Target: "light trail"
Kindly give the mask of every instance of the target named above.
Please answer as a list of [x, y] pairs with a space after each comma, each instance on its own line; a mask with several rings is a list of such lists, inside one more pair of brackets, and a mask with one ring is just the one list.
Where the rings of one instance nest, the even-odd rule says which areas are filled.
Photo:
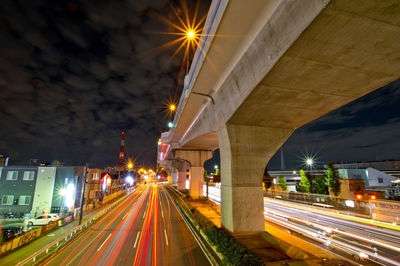
[[111, 232], [109, 235], [99, 248], [98, 247], [97, 252], [101, 250], [101, 249], [111, 236], [112, 234]]
[[[333, 247], [352, 255], [356, 255], [360, 258], [393, 265], [399, 265], [400, 259], [398, 255], [400, 251], [399, 242], [397, 241], [397, 231], [384, 231], [378, 227], [372, 227], [368, 224], [362, 223], [358, 220], [348, 219], [345, 217], [334, 215], [330, 212], [324, 212], [310, 208], [299, 206], [295, 204], [277, 202], [277, 200], [265, 199], [268, 204], [264, 203], [265, 207], [264, 215], [266, 220], [277, 224], [312, 239], [325, 245]], [[209, 187], [209, 198], [214, 201], [217, 205], [221, 205], [220, 193], [220, 189], [213, 187]], [[347, 232], [344, 228], [351, 229], [348, 224], [351, 222], [360, 232], [371, 234], [373, 235], [368, 237], [352, 232]], [[379, 235], [383, 237], [394, 239], [395, 243], [389, 243], [372, 236]], [[370, 251], [363, 243], [368, 243], [374, 246], [384, 248], [375, 250], [375, 252]], [[356, 241], [350, 243], [348, 239], [342, 238], [345, 236]], [[337, 223], [337, 226], [332, 226], [328, 223]], [[309, 221], [314, 218], [317, 222]], [[390, 250], [396, 253], [387, 253]], [[275, 206], [271, 209], [269, 206]], [[325, 221], [329, 218], [329, 222]], [[298, 214], [297, 218], [295, 212]]]
[[[181, 265], [208, 265], [209, 261], [182, 219], [177, 209], [171, 208], [171, 200], [168, 194], [162, 186], [154, 185], [146, 185], [120, 204], [116, 209], [109, 212], [89, 229], [73, 240], [61, 250], [55, 254], [53, 261], [47, 261], [51, 265], [59, 265], [63, 263], [74, 265], [155, 265], [161, 264], [172, 265], [176, 264]], [[141, 218], [145, 212], [144, 219]]]

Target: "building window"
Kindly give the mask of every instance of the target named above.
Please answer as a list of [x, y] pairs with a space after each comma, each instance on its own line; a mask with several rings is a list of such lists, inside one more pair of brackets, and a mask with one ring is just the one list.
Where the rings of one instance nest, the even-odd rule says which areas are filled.
[[18, 175], [18, 171], [8, 171], [7, 176], [7, 180], [17, 180]]
[[12, 195], [3, 195], [2, 200], [2, 205], [12, 205], [14, 200], [14, 196]]
[[378, 183], [383, 183], [383, 178], [382, 177], [378, 177]]
[[19, 205], [30, 205], [31, 201], [31, 196], [20, 196], [19, 201]]
[[23, 180], [34, 180], [34, 176], [35, 172], [33, 171], [25, 171], [24, 173]]

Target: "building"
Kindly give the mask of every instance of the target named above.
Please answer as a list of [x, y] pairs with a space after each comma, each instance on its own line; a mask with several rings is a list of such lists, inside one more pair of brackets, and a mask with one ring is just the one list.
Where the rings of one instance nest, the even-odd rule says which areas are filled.
[[[365, 191], [365, 183], [363, 179], [359, 178], [357, 179], [341, 179], [340, 182], [340, 192], [339, 197], [347, 199], [357, 199], [357, 195], [362, 195], [362, 197], [364, 197]], [[329, 194], [333, 196], [334, 194], [331, 190], [330, 188], [329, 190]]]
[[394, 186], [394, 182], [398, 179], [395, 177], [373, 168], [369, 167], [365, 169], [356, 169], [352, 168], [344, 169], [339, 169], [339, 175], [343, 178], [347, 180], [353, 179], [356, 180], [363, 180], [365, 185], [365, 190], [362, 191], [362, 194], [370, 195], [374, 195], [380, 198], [386, 198], [391, 199], [399, 193], [399, 187]]
[[30, 216], [36, 216], [44, 213], [55, 212], [59, 212], [62, 210], [67, 210], [72, 211], [80, 207], [79, 184], [83, 179], [83, 167], [56, 167], [52, 166], [48, 167], [36, 166], [6, 166], [1, 168], [0, 179], [0, 213], [13, 213], [14, 215], [21, 216], [26, 213], [30, 213]]
[[85, 191], [85, 195], [84, 210], [88, 209], [93, 208], [102, 201], [103, 198], [101, 184], [101, 179], [103, 170], [101, 169], [90, 169], [88, 170], [87, 179], [87, 183]]
[[395, 160], [391, 160], [389, 161], [377, 161], [365, 162], [349, 163], [345, 163], [335, 164], [336, 169], [362, 169], [373, 168], [390, 175], [399, 178], [400, 176], [400, 161]]

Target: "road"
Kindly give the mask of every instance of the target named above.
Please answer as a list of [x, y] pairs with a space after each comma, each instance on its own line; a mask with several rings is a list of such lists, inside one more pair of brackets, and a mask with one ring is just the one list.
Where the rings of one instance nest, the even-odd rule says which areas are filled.
[[80, 235], [52, 257], [43, 263], [49, 265], [153, 265], [211, 265], [179, 214], [168, 194], [162, 185], [149, 184], [140, 186], [137, 191], [133, 193], [96, 223], [88, 230]]
[[[400, 265], [400, 230], [394, 230], [379, 226], [366, 223], [372, 220], [362, 219], [344, 215], [339, 215], [333, 212], [326, 211], [303, 204], [296, 203], [270, 198], [264, 198], [264, 216], [267, 221], [285, 228], [298, 235], [318, 243], [322, 246], [343, 255], [344, 254], [366, 261], [387, 265]], [[209, 198], [220, 205], [220, 189], [215, 187], [209, 187]]]

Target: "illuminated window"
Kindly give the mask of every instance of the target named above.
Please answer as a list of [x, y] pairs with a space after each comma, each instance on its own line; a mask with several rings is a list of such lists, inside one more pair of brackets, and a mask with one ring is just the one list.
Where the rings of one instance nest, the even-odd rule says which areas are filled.
[[7, 180], [17, 180], [18, 175], [18, 171], [9, 171], [7, 174]]
[[14, 200], [14, 196], [12, 195], [3, 195], [2, 200], [2, 205], [12, 205]]
[[31, 196], [29, 196], [23, 195], [19, 197], [19, 205], [30, 205], [31, 201]]
[[34, 180], [34, 176], [35, 172], [33, 171], [24, 171], [24, 173], [23, 180], [27, 180], [29, 181]]

